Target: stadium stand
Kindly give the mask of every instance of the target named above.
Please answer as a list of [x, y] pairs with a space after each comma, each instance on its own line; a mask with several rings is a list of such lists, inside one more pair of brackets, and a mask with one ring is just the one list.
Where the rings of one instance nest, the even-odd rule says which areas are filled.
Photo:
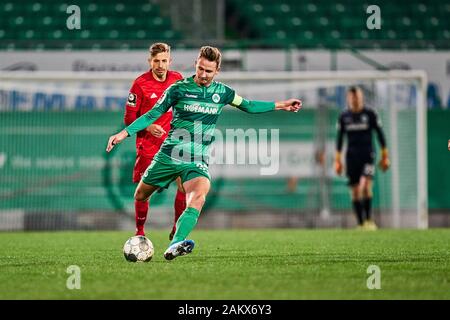
[[[366, 10], [369, 5], [366, 1], [341, 0], [334, 2], [323, 0], [311, 1], [285, 0], [281, 1], [263, 0], [227, 0], [227, 33], [229, 42], [221, 45], [227, 47], [231, 46], [278, 47], [295, 46], [305, 48], [321, 48], [336, 49], [349, 47], [375, 49], [445, 49], [450, 47], [450, 2], [443, 0], [433, 1], [415, 0], [407, 1], [407, 6], [385, 0], [376, 3], [381, 7], [382, 26], [381, 30], [368, 30], [366, 26]], [[176, 30], [158, 2], [132, 0], [118, 3], [104, 0], [94, 1], [81, 0], [77, 2], [82, 14], [82, 28], [78, 30], [67, 30], [66, 21], [69, 16], [66, 11], [70, 3], [51, 0], [45, 1], [27, 0], [18, 2], [6, 1], [0, 5], [0, 49], [129, 49], [146, 47], [149, 40], [162, 40], [183, 46], [189, 35], [183, 35], [183, 30]], [[232, 23], [237, 19], [238, 23]]]
[[149, 39], [156, 39], [170, 41], [181, 38], [180, 33], [173, 31], [169, 19], [161, 14], [159, 5], [146, 2], [133, 0], [121, 3], [117, 3], [103, 0], [94, 2], [82, 0], [77, 2], [81, 12], [81, 29], [67, 30], [66, 25], [67, 18], [71, 15], [66, 12], [70, 3], [57, 1], [23, 1], [19, 3], [8, 1], [0, 5], [0, 49], [69, 49], [73, 48], [84, 49], [100, 49], [104, 48], [119, 49], [125, 49], [137, 47], [146, 47]]
[[366, 21], [370, 14], [362, 15], [370, 4], [366, 1], [359, 1], [343, 0], [330, 2], [325, 0], [307, 1], [287, 0], [276, 2], [269, 0], [230, 0], [231, 11], [240, 16], [240, 21], [244, 21], [250, 25], [250, 35], [268, 46], [279, 46], [287, 43], [305, 48], [344, 48], [349, 46], [358, 48], [409, 49], [439, 49], [448, 48], [450, 44], [450, 23], [448, 17], [450, 13], [450, 4], [446, 1], [434, 1], [412, 0], [407, 2], [407, 6], [401, 5], [402, 1], [394, 3], [387, 1], [378, 1], [377, 5], [381, 8], [382, 26], [380, 30], [367, 30]]

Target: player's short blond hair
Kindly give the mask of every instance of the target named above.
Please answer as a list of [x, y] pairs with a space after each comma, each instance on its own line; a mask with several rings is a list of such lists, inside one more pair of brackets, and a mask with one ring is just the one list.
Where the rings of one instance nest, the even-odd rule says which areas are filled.
[[170, 49], [171, 49], [169, 45], [165, 43], [159, 42], [161, 43], [155, 43], [150, 46], [149, 51], [150, 55], [152, 58], [156, 56], [157, 54], [161, 53], [166, 52], [170, 54]]
[[203, 46], [202, 48], [201, 46], [199, 53], [198, 58], [204, 58], [212, 62], [216, 62], [217, 66], [217, 69], [219, 69], [221, 64], [221, 53], [219, 49], [215, 47], [207, 46]]

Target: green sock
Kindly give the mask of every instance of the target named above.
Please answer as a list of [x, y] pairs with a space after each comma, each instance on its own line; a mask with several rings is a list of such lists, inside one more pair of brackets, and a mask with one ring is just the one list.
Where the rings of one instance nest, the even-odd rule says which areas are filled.
[[184, 241], [189, 234], [194, 228], [197, 223], [198, 218], [200, 213], [197, 209], [191, 207], [187, 207], [177, 221], [176, 228], [176, 232], [170, 244], [171, 245], [177, 242]]

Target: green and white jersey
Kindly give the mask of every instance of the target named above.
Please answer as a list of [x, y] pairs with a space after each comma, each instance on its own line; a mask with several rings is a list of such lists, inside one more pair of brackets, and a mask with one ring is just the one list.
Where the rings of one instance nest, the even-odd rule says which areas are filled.
[[214, 132], [218, 118], [224, 106], [228, 104], [235, 106], [247, 112], [259, 113], [274, 110], [275, 103], [271, 102], [248, 101], [237, 95], [233, 89], [223, 83], [214, 81], [207, 87], [198, 85], [194, 80], [192, 76], [178, 81], [167, 88], [153, 108], [126, 128], [129, 136], [145, 128], [152, 123], [172, 107], [173, 117], [169, 134], [161, 147], [160, 152], [175, 161], [192, 162], [208, 162], [209, 148], [214, 139]]

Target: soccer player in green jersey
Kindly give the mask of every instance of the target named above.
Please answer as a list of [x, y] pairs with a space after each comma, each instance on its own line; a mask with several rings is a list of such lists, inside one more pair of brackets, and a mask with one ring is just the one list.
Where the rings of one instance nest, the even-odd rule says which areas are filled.
[[195, 64], [196, 71], [194, 76], [180, 80], [171, 85], [151, 110], [140, 117], [122, 131], [110, 137], [105, 151], [110, 152], [116, 144], [120, 143], [126, 138], [146, 128], [172, 107], [173, 113], [173, 119], [168, 137], [163, 144], [144, 174], [135, 191], [135, 200], [142, 201], [148, 199], [158, 188], [166, 188], [175, 178], [180, 177], [186, 194], [187, 205], [185, 210], [178, 220], [175, 236], [163, 256], [168, 260], [190, 253], [194, 247], [194, 241], [186, 239], [190, 232], [194, 229], [210, 188], [210, 177], [208, 169], [208, 153], [217, 120], [224, 106], [228, 104], [249, 113], [260, 113], [278, 110], [296, 112], [301, 108], [302, 102], [298, 99], [290, 99], [282, 101], [270, 102], [246, 100], [235, 93], [231, 87], [213, 80], [220, 70], [221, 54], [216, 47], [205, 46], [201, 48]]

